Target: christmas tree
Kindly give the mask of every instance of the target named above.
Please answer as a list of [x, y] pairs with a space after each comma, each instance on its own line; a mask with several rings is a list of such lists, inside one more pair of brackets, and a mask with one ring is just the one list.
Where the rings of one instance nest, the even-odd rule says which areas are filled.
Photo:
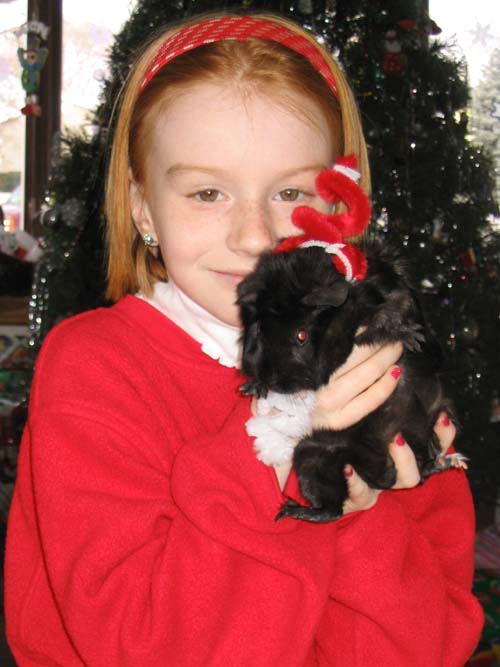
[[474, 140], [489, 151], [494, 163], [496, 178], [496, 197], [500, 202], [500, 47], [493, 51], [485, 68], [480, 82], [474, 90], [472, 109], [472, 127]]
[[477, 504], [493, 504], [500, 485], [500, 447], [494, 409], [498, 397], [500, 370], [498, 343], [500, 328], [500, 296], [497, 277], [500, 242], [490, 223], [497, 211], [493, 194], [493, 170], [490, 158], [470, 140], [468, 121], [469, 92], [464, 64], [444, 54], [444, 46], [434, 37], [440, 30], [429, 17], [424, 0], [394, 0], [383, 5], [365, 0], [325, 0], [214, 2], [199, 0], [140, 0], [110, 51], [110, 74], [104, 85], [102, 102], [95, 112], [92, 136], [78, 135], [66, 136], [56, 157], [42, 217], [45, 233], [43, 241], [46, 251], [37, 270], [32, 306], [33, 342], [35, 349], [50, 327], [61, 318], [103, 303], [104, 267], [102, 239], [102, 203], [105, 166], [112, 134], [112, 108], [137, 47], [161, 25], [215, 8], [236, 11], [269, 11], [285, 15], [312, 31], [343, 65], [358, 97], [370, 151], [373, 180], [374, 213], [371, 233], [380, 235], [402, 248], [411, 261], [415, 283], [421, 292], [430, 321], [449, 357], [449, 385], [463, 425], [458, 448], [471, 458], [470, 477]]

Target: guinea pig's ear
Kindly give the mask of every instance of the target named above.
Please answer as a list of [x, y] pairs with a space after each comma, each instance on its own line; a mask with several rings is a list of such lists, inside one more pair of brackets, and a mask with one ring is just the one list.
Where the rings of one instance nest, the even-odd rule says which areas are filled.
[[314, 306], [318, 307], [331, 306], [339, 307], [346, 301], [349, 290], [349, 286], [345, 280], [337, 280], [333, 285], [321, 286], [316, 288], [302, 298], [301, 301], [305, 306]]

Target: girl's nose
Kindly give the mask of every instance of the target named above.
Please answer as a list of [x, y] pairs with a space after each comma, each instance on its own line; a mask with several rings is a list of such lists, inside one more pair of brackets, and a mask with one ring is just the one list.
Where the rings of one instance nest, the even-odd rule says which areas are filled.
[[231, 225], [227, 241], [228, 247], [233, 251], [247, 254], [253, 256], [258, 256], [263, 252], [272, 249], [276, 244], [278, 239], [275, 231], [270, 212], [266, 211], [264, 207], [254, 206], [241, 206], [233, 211]]

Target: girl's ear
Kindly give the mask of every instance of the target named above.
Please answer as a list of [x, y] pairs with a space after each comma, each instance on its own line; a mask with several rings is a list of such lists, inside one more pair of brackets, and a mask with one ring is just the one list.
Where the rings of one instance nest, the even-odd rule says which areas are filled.
[[155, 230], [153, 226], [149, 209], [144, 193], [143, 187], [134, 179], [131, 169], [129, 167], [129, 199], [132, 218], [135, 226], [142, 238], [145, 234], [149, 234], [156, 238]]

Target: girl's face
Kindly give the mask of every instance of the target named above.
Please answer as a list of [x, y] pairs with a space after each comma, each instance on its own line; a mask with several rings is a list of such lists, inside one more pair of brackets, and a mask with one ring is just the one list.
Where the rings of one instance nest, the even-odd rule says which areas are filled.
[[133, 219], [141, 235], [149, 231], [158, 240], [169, 277], [196, 303], [227, 324], [239, 325], [238, 309], [235, 303], [237, 285], [253, 269], [260, 253], [273, 248], [281, 238], [302, 233], [291, 222], [292, 210], [299, 205], [309, 205], [328, 213], [328, 205], [315, 194], [314, 181], [320, 170], [331, 166], [335, 157], [326, 122], [321, 113], [304, 98], [303, 107], [315, 120], [314, 124], [294, 115], [265, 97], [253, 94], [244, 98], [233, 89], [208, 83], [194, 86], [178, 97], [157, 122], [146, 166], [147, 178], [143, 192], [133, 181], [130, 188]]

